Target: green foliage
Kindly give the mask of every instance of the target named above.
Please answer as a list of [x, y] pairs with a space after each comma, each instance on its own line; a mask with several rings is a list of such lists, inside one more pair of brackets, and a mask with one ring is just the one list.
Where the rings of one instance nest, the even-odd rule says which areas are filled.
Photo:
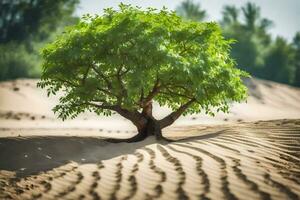
[[207, 16], [207, 15], [206, 11], [201, 9], [201, 7], [199, 3], [198, 4], [193, 2], [193, 0], [186, 0], [182, 2], [176, 9], [177, 14], [182, 17], [189, 20], [198, 21], [203, 21]]
[[300, 87], [300, 32], [297, 32], [293, 40], [293, 43], [292, 43], [295, 54], [294, 60], [295, 70], [295, 78], [293, 84], [296, 86]]
[[238, 19], [239, 17], [239, 11], [240, 13], [239, 9], [238, 9], [234, 6], [227, 5], [225, 6], [224, 7], [222, 12], [223, 18], [221, 23], [226, 29], [226, 25], [231, 26], [238, 25], [239, 23]]
[[0, 58], [0, 80], [15, 79], [15, 78], [24, 77], [36, 77], [40, 74], [39, 65], [41, 64], [37, 55], [28, 53], [28, 51], [25, 46], [26, 45], [13, 43], [9, 43], [4, 45], [0, 45], [0, 53], [1, 51]]
[[38, 38], [42, 40], [48, 37], [51, 32], [57, 28], [62, 21], [74, 21], [75, 18], [71, 16], [75, 8], [75, 5], [80, 2], [77, 0], [37, 0], [33, 1], [23, 0], [16, 0], [14, 1], [0, 1], [0, 22], [0, 43], [5, 43], [13, 41], [24, 41], [33, 36], [37, 39], [36, 33], [38, 34]]
[[175, 110], [188, 101], [194, 98], [194, 102], [183, 114], [196, 113], [202, 111], [213, 115], [213, 107], [224, 112], [228, 111], [228, 104], [233, 101], [240, 101], [246, 98], [246, 89], [240, 78], [248, 75], [244, 72], [235, 68], [235, 64], [229, 55], [230, 46], [231, 42], [223, 38], [219, 26], [215, 23], [201, 23], [189, 21], [185, 21], [174, 13], [164, 9], [160, 11], [150, 8], [145, 11], [121, 3], [119, 12], [110, 8], [106, 9], [103, 16], [95, 16], [85, 15], [77, 25], [70, 27], [52, 43], [43, 49], [44, 62], [42, 79], [38, 86], [47, 89], [49, 94], [55, 94], [60, 90], [64, 91], [64, 95], [60, 100], [60, 104], [53, 109], [58, 113], [60, 118], [75, 117], [86, 110], [93, 111], [98, 114], [111, 115], [109, 109], [116, 105], [131, 111], [141, 111], [144, 101], [153, 99], [163, 106], [165, 105]]
[[288, 84], [292, 84], [294, 80], [295, 71], [295, 67], [293, 62], [294, 60], [294, 52], [291, 45], [290, 45], [282, 38], [278, 37], [275, 42], [271, 47], [270, 51], [266, 57], [265, 66], [264, 70], [265, 70], [264, 76], [266, 79], [273, 80], [277, 82], [285, 83]]
[[41, 58], [38, 52], [40, 47], [52, 40], [54, 35], [62, 31], [62, 27], [73, 24], [77, 21], [77, 17], [72, 16], [75, 6], [80, 1], [76, 0], [54, 0], [56, 1], [44, 0], [29, 1], [25, 0], [18, 0], [16, 1], [0, 1], [0, 48], [1, 52], [0, 69], [0, 80], [13, 79], [23, 77], [39, 77], [41, 70]]
[[[221, 23], [226, 37], [235, 39], [236, 41], [232, 48], [232, 56], [237, 62], [239, 68], [245, 70], [255, 76], [262, 77], [262, 68], [264, 67], [265, 57], [269, 49], [271, 42], [271, 37], [267, 32], [268, 28], [272, 25], [272, 22], [265, 18], [261, 18], [260, 13], [260, 9], [256, 5], [251, 3], [248, 3], [240, 9], [239, 9], [234, 6], [225, 6], [223, 10], [223, 18]], [[244, 20], [242, 22], [240, 14], [242, 12]]]
[[[231, 54], [233, 58], [237, 61], [239, 68], [244, 70], [257, 77], [288, 84], [300, 85], [299, 80], [300, 71], [299, 66], [300, 61], [299, 47], [300, 39], [296, 40], [297, 36], [296, 36], [293, 44], [290, 44], [282, 38], [278, 38], [273, 41], [270, 34], [266, 31], [274, 24], [269, 20], [261, 17], [260, 8], [254, 4], [248, 3], [240, 9], [239, 9], [234, 6], [225, 6], [223, 10], [223, 18], [221, 23], [226, 37], [235, 39], [237, 41], [233, 46]], [[241, 12], [244, 19], [240, 19], [240, 14]]]

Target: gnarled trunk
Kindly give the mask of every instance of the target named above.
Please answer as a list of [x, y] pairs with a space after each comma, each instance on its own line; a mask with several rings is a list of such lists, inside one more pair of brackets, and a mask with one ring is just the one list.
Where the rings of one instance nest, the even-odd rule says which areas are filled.
[[132, 137], [133, 138], [123, 139], [108, 139], [108, 141], [113, 142], [136, 142], [141, 141], [143, 140], [149, 136], [154, 135], [158, 141], [163, 139], [168, 141], [172, 141], [168, 139], [167, 139], [162, 136], [162, 129], [172, 124], [176, 120], [180, 117], [180, 116], [191, 104], [195, 102], [195, 101], [194, 97], [184, 104], [164, 118], [160, 120], [157, 120], [153, 117], [152, 112], [152, 101], [148, 101], [144, 103], [143, 104], [143, 109], [142, 113], [138, 112], [137, 110], [135, 111], [130, 111], [119, 107], [115, 109], [113, 109], [119, 113], [119, 114], [128, 119], [136, 126], [138, 130], [138, 134]]
[[152, 117], [148, 117], [150, 118], [147, 118], [147, 122], [142, 129], [138, 130], [138, 134], [143, 135], [147, 137], [147, 136], [151, 136], [152, 135], [156, 137], [157, 140], [162, 139], [162, 132], [159, 122]]
[[148, 117], [150, 118], [147, 118], [146, 122], [142, 127], [138, 128], [138, 133], [134, 136], [132, 138], [124, 139], [107, 139], [107, 141], [116, 143], [121, 142], [126, 142], [130, 143], [133, 142], [137, 142], [141, 141], [145, 139], [149, 136], [155, 136], [157, 140], [159, 140], [163, 139], [162, 132], [160, 127], [159, 122], [152, 117]]

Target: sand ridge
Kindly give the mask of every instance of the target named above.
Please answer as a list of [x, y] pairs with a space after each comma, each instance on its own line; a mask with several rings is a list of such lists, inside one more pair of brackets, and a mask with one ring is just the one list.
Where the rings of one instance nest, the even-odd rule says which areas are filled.
[[[136, 135], [136, 129], [129, 121], [117, 115], [109, 117], [96, 116], [92, 113], [84, 113], [74, 120], [59, 121], [50, 109], [58, 102], [58, 97], [47, 97], [46, 92], [35, 87], [38, 80], [30, 79], [0, 82], [0, 199], [134, 199], [138, 200], [149, 199], [250, 199], [300, 199], [300, 89], [277, 83], [256, 79], [245, 80], [250, 95], [246, 103], [233, 104], [229, 114], [218, 113], [215, 118], [202, 114], [182, 117], [172, 126], [162, 131], [164, 135], [177, 141], [171, 143], [157, 142], [152, 136], [141, 142], [130, 144], [126, 143], [114, 144], [103, 141], [105, 137], [124, 138]], [[154, 115], [158, 118], [165, 116], [171, 110], [154, 104]]]
[[[103, 134], [123, 133], [125, 134], [137, 130], [129, 121], [118, 115], [113, 115], [109, 117], [99, 116], [92, 113], [86, 113], [82, 114], [73, 120], [68, 120], [64, 122], [58, 120], [51, 110], [57, 103], [60, 95], [47, 97], [46, 91], [36, 87], [37, 79], [17, 79], [19, 80], [0, 82], [0, 129], [20, 129], [24, 130], [29, 129], [45, 128], [50, 129], [63, 129], [67, 128], [80, 129], [101, 129]], [[180, 117], [174, 124], [174, 126], [180, 126], [204, 124], [216, 124], [233, 123], [245, 121], [269, 120], [276, 119], [296, 119], [300, 117], [300, 89], [282, 84], [253, 78], [245, 80], [245, 83], [249, 89], [249, 96], [246, 102], [240, 104], [236, 103], [232, 104], [229, 114], [219, 113], [213, 118], [202, 113], [195, 115]], [[155, 103], [153, 112], [155, 117], [159, 119], [170, 113], [170, 109], [164, 107], [160, 107]], [[0, 133], [0, 137], [6, 134]]]
[[[141, 143], [127, 144], [112, 144], [104, 142], [100, 139], [75, 137], [70, 139], [77, 143], [78, 148], [83, 141], [82, 148], [76, 152], [77, 158], [73, 158], [72, 162], [63, 159], [62, 151], [72, 151], [71, 146], [65, 146], [63, 142], [59, 145], [56, 137], [48, 138], [49, 146], [44, 146], [44, 151], [51, 148], [51, 144], [56, 145], [51, 154], [53, 163], [58, 162], [52, 169], [47, 169], [42, 165], [35, 171], [12, 170], [18, 173], [10, 172], [8, 164], [5, 166], [7, 171], [1, 171], [1, 187], [0, 198], [15, 199], [162, 199], [300, 199], [300, 120], [273, 120], [222, 126], [206, 126], [206, 128], [191, 126], [190, 134], [192, 137], [172, 143], [157, 143], [153, 138], [149, 138]], [[39, 143], [30, 143], [34, 138], [8, 138], [0, 140], [1, 151], [10, 151], [3, 146], [23, 142], [24, 148], [27, 141], [29, 146], [37, 146]], [[183, 138], [184, 132], [178, 133], [175, 139]], [[8, 160], [12, 166], [19, 166], [12, 160]], [[35, 160], [34, 156], [29, 154], [27, 159]], [[42, 142], [44, 138], [40, 137], [34, 142]], [[16, 157], [23, 152], [14, 151]], [[115, 155], [107, 155], [115, 150]], [[92, 156], [87, 158], [86, 151]], [[2, 161], [0, 168], [4, 168]], [[184, 128], [189, 131], [189, 126]], [[1, 158], [5, 153], [0, 153]], [[57, 140], [52, 144], [51, 140]], [[131, 146], [131, 150], [125, 147]], [[78, 159], [82, 157], [86, 160]], [[40, 162], [46, 162], [41, 159]]]

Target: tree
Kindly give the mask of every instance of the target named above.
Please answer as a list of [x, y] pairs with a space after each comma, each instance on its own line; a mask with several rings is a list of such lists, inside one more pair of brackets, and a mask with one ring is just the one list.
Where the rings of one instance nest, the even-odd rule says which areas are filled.
[[227, 5], [225, 6], [224, 7], [222, 12], [223, 16], [222, 25], [226, 27], [227, 24], [229, 26], [239, 24], [238, 17], [239, 19], [239, 9], [238, 9], [234, 6]]
[[293, 40], [293, 45], [292, 43], [295, 53], [294, 61], [295, 69], [295, 77], [293, 83], [296, 86], [300, 87], [300, 32], [297, 32]]
[[[53, 109], [61, 119], [72, 118], [85, 111], [91, 111], [99, 114], [110, 115], [115, 112], [128, 119], [137, 127], [138, 134], [132, 138], [125, 140], [130, 142], [142, 140], [149, 135], [156, 135], [157, 139], [163, 138], [161, 130], [170, 125], [182, 115], [204, 111], [209, 114], [213, 115], [215, 111], [228, 112], [229, 102], [245, 100], [246, 96], [246, 89], [240, 78], [248, 75], [244, 72], [236, 69], [234, 61], [229, 56], [230, 42], [223, 38], [219, 26], [215, 23], [201, 23], [183, 20], [174, 13], [164, 9], [160, 11], [150, 8], [145, 11], [120, 3], [120, 11], [116, 11], [110, 8], [105, 10], [104, 15], [94, 17], [87, 15], [76, 25], [68, 29], [54, 42], [45, 47], [43, 51], [44, 62], [43, 67], [43, 74], [38, 86], [47, 89], [49, 94], [55, 94], [61, 90], [65, 93], [60, 99], [60, 103]], [[170, 114], [159, 120], [155, 119], [152, 114], [152, 101], [156, 101], [162, 106], [168, 106], [173, 110]]]
[[[221, 22], [224, 33], [227, 38], [232, 38], [236, 40], [236, 43], [233, 44], [231, 53], [233, 58], [236, 60], [239, 68], [245, 70], [251, 74], [262, 78], [262, 70], [264, 66], [265, 57], [269, 49], [271, 43], [271, 39], [270, 34], [267, 33], [268, 29], [272, 26], [272, 22], [269, 20], [261, 17], [260, 11], [259, 7], [252, 3], [247, 3], [240, 9], [234, 6], [225, 6], [222, 11], [223, 15], [223, 18]], [[239, 15], [242, 13], [242, 16]]]
[[2, 80], [13, 79], [21, 77], [37, 77], [38, 71], [34, 71], [38, 68], [34, 66], [41, 64], [39, 58], [37, 54], [29, 54], [25, 47], [26, 46], [22, 44], [18, 44], [11, 42], [9, 43], [0, 45], [0, 81]]
[[74, 22], [77, 18], [73, 17], [72, 14], [76, 5], [80, 2], [77, 0], [18, 0], [14, 1], [0, 0], [0, 43], [6, 43], [12, 41], [23, 41], [31, 37], [37, 33], [39, 33], [40, 40], [41, 39], [47, 38], [52, 31], [56, 29], [61, 22], [65, 22], [66, 20], [70, 23]]
[[265, 72], [264, 74], [266, 79], [273, 80], [277, 82], [285, 83], [288, 84], [292, 84], [294, 80], [295, 71], [294, 58], [294, 51], [291, 45], [287, 43], [287, 41], [281, 37], [277, 37], [276, 40], [272, 46], [271, 49], [266, 58], [265, 65]]
[[260, 8], [253, 3], [248, 2], [245, 6], [242, 7], [242, 11], [244, 15], [245, 19], [245, 26], [248, 30], [253, 31], [255, 31], [257, 22], [260, 17]]
[[5, 80], [23, 77], [39, 77], [41, 72], [41, 59], [38, 52], [40, 47], [45, 43], [51, 41], [54, 35], [61, 31], [64, 26], [73, 24], [79, 19], [72, 15], [79, 1], [77, 0], [16, 0], [12, 1], [4, 0], [0, 0], [0, 48], [1, 52], [0, 59], [0, 80]]
[[206, 11], [201, 9], [201, 7], [199, 3], [197, 4], [192, 1], [194, 0], [184, 0], [176, 9], [176, 11], [178, 14], [179, 15], [186, 19], [196, 21], [203, 21], [207, 16], [207, 15]]
[[243, 24], [244, 29], [249, 32], [253, 34], [252, 35], [256, 36], [259, 41], [260, 44], [265, 45], [270, 45], [271, 41], [271, 38], [269, 34], [267, 34], [267, 30], [271, 27], [273, 26], [273, 22], [270, 20], [266, 18], [262, 18], [261, 15], [260, 8], [253, 3], [248, 2], [246, 5], [241, 8], [244, 16], [245, 24]]

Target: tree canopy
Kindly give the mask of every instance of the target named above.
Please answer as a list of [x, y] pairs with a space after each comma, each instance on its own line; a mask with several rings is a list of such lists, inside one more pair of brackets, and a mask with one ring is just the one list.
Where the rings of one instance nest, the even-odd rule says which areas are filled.
[[248, 74], [234, 67], [235, 63], [230, 57], [230, 40], [225, 40], [217, 23], [201, 23], [184, 20], [176, 14], [165, 9], [158, 11], [151, 8], [145, 10], [127, 5], [120, 4], [119, 12], [108, 7], [102, 16], [84, 16], [77, 25], [70, 27], [52, 43], [46, 46], [42, 52], [44, 60], [41, 81], [38, 86], [48, 89], [48, 94], [56, 94], [59, 90], [64, 90], [64, 95], [60, 98], [60, 102], [53, 110], [63, 119], [76, 117], [80, 113], [86, 111], [92, 111], [98, 114], [110, 115], [112, 112], [116, 112], [132, 121], [139, 129], [145, 126], [152, 118], [152, 100], [156, 101], [162, 106], [168, 106], [174, 111], [163, 119], [156, 121], [161, 129], [171, 124], [182, 114], [197, 113], [203, 111], [213, 116], [215, 110], [228, 111], [229, 103], [235, 101], [239, 102], [245, 99], [247, 94], [246, 88], [240, 79]]

